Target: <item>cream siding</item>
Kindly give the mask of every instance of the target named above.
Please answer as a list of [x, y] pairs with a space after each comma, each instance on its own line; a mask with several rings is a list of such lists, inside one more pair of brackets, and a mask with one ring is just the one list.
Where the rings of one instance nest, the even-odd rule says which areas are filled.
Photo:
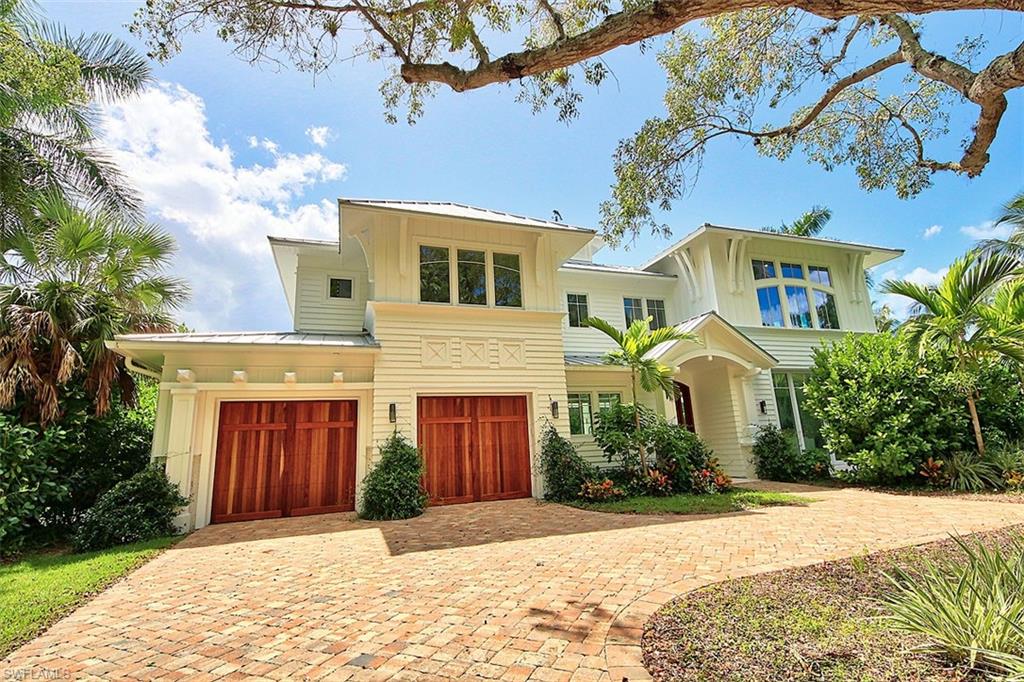
[[[369, 283], [366, 263], [361, 248], [355, 240], [350, 239], [343, 242], [343, 255], [320, 248], [303, 250], [299, 253], [296, 278], [295, 330], [306, 332], [339, 333], [357, 333], [363, 330], [366, 304], [369, 293]], [[333, 298], [329, 296], [329, 279], [333, 277], [350, 279], [352, 283], [352, 295], [350, 299]]]

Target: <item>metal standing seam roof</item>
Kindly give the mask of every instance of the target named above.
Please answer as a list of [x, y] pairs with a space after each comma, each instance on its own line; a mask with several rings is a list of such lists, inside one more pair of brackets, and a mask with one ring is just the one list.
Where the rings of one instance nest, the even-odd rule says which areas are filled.
[[560, 269], [566, 269], [584, 271], [604, 272], [617, 274], [632, 275], [661, 278], [676, 279], [676, 275], [644, 270], [629, 266], [601, 264], [594, 263], [587, 261], [574, 260], [570, 259], [560, 265]]
[[370, 334], [329, 334], [294, 332], [214, 332], [208, 333], [127, 334], [115, 337], [116, 342], [138, 342], [159, 344], [168, 343], [177, 343], [193, 345], [212, 344], [279, 346], [318, 346], [364, 348], [380, 348], [377, 342]]
[[565, 354], [564, 361], [566, 366], [603, 366], [606, 364], [603, 362], [604, 354]]
[[594, 229], [548, 220], [535, 218], [453, 202], [404, 200], [389, 200], [340, 198], [338, 204], [404, 211], [432, 215], [494, 222], [522, 226], [595, 234]]

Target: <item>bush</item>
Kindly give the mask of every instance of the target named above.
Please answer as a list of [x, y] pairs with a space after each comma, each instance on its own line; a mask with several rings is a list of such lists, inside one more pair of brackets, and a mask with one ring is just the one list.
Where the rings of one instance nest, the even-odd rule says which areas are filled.
[[980, 542], [971, 545], [958, 537], [957, 542], [964, 554], [963, 559], [938, 563], [928, 561], [920, 573], [911, 574], [899, 569], [888, 575], [895, 590], [882, 601], [887, 611], [885, 619], [892, 628], [920, 635], [928, 640], [932, 651], [944, 655], [955, 663], [992, 673], [1024, 673], [1024, 629], [1019, 624], [1024, 621], [1024, 548], [1018, 538], [1008, 549], [988, 549]]
[[579, 495], [583, 500], [599, 502], [622, 498], [626, 496], [625, 491], [619, 487], [610, 479], [585, 481], [581, 487]]
[[593, 433], [596, 442], [603, 451], [608, 462], [616, 465], [626, 471], [635, 474], [642, 470], [640, 458], [640, 443], [644, 443], [649, 465], [654, 454], [643, 436], [638, 436], [635, 421], [638, 408], [641, 428], [641, 434], [657, 424], [658, 417], [652, 410], [643, 406], [636, 407], [632, 404], [617, 403], [600, 412], [595, 421]]
[[561, 436], [552, 424], [548, 423], [544, 428], [541, 436], [540, 459], [540, 467], [545, 483], [545, 499], [557, 501], [565, 501], [575, 499], [578, 495], [584, 482], [597, 476], [596, 469], [582, 458], [569, 440]]
[[801, 452], [794, 444], [777, 426], [769, 424], [759, 427], [753, 447], [754, 463], [758, 479], [788, 482], [804, 481], [822, 478], [828, 475], [831, 463], [828, 453], [815, 449], [809, 449]]
[[980, 459], [976, 453], [968, 452], [957, 452], [948, 458], [945, 464], [945, 472], [950, 489], [962, 491], [979, 491], [987, 487], [1001, 488], [1001, 477], [995, 466], [989, 461]]
[[1024, 488], [1024, 449], [1020, 442], [1005, 444], [989, 452], [988, 456], [996, 472], [1002, 481], [1002, 487], [1016, 491]]
[[732, 486], [732, 482], [728, 475], [722, 470], [716, 458], [711, 458], [704, 467], [694, 470], [691, 479], [691, 490], [697, 494], [713, 494], [728, 491]]
[[73, 538], [75, 551], [90, 551], [170, 535], [176, 533], [173, 521], [178, 511], [189, 502], [179, 492], [177, 486], [168, 480], [162, 468], [156, 465], [152, 465], [128, 479], [120, 482], [100, 497], [95, 505], [84, 514]]
[[361, 518], [373, 520], [394, 520], [411, 518], [421, 515], [425, 509], [428, 498], [422, 486], [424, 466], [419, 450], [407, 439], [396, 431], [380, 446], [381, 459], [364, 479], [363, 486]]
[[65, 445], [67, 433], [59, 427], [51, 427], [41, 434], [35, 429], [22, 425], [13, 414], [0, 413], [0, 556], [7, 556], [20, 550], [30, 532], [56, 503], [67, 497], [69, 487], [60, 477], [54, 463]]

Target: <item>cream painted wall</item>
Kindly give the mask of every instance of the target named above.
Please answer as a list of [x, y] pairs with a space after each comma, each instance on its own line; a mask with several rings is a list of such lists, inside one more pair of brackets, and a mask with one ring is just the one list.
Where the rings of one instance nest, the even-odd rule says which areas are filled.
[[[297, 331], [328, 333], [360, 333], [364, 326], [365, 308], [370, 289], [366, 262], [361, 249], [354, 239], [345, 240], [342, 254], [319, 248], [303, 250], [299, 253], [296, 277], [296, 301], [294, 326]], [[331, 298], [328, 294], [328, 284], [331, 277], [352, 279], [352, 299]]]

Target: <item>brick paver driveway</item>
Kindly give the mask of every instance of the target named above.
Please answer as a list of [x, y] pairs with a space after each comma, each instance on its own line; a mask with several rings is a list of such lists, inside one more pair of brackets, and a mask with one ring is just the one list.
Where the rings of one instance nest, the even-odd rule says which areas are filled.
[[677, 593], [715, 580], [940, 538], [951, 531], [965, 532], [1024, 522], [1024, 504], [888, 495], [855, 490], [829, 490], [810, 493], [820, 500], [806, 508], [784, 507], [711, 517], [639, 517], [586, 512], [525, 499], [437, 508], [412, 521], [377, 524], [337, 515], [213, 526], [198, 532], [89, 603], [4, 661], [2, 679], [56, 672], [65, 677], [269, 678], [380, 679], [494, 678], [520, 680], [642, 679], [637, 642], [646, 616]]

